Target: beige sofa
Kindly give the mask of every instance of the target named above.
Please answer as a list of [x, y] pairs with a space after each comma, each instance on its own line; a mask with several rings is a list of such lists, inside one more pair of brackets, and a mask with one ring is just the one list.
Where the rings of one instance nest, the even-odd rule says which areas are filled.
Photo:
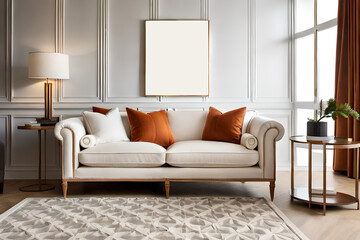
[[[55, 136], [62, 142], [62, 182], [64, 198], [66, 198], [68, 182], [124, 181], [144, 181], [165, 182], [166, 197], [169, 198], [169, 187], [171, 181], [237, 181], [244, 182], [251, 181], [270, 182], [270, 196], [273, 201], [276, 176], [276, 142], [284, 136], [284, 129], [281, 124], [273, 120], [259, 116], [253, 111], [247, 111], [244, 122], [243, 131], [254, 135], [258, 141], [258, 147], [254, 150], [250, 150], [239, 144], [201, 140], [202, 135], [207, 115], [207, 111], [167, 111], [167, 117], [176, 142], [167, 149], [153, 143], [137, 142], [121, 142], [100, 144], [87, 149], [81, 149], [79, 141], [86, 133], [82, 118], [69, 118], [58, 123], [55, 128]], [[126, 113], [120, 113], [123, 123], [130, 139], [130, 128]]]

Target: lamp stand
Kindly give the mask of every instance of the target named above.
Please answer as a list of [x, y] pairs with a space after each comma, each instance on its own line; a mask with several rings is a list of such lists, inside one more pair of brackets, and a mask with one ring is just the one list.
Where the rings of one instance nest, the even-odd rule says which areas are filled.
[[44, 84], [44, 89], [45, 107], [45, 119], [50, 120], [53, 118], [53, 110], [52, 93], [52, 83], [48, 83], [48, 78]]

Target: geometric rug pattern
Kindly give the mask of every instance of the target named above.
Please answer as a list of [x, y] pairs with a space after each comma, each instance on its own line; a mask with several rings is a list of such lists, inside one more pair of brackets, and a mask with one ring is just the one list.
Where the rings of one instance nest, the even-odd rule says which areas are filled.
[[93, 197], [87, 198], [36, 198], [27, 199], [0, 216], [0, 239], [138, 239], [218, 239], [235, 240], [242, 239], [251, 240], [255, 239], [264, 240], [277, 239], [281, 240], [296, 239], [307, 239], [275, 208], [273, 204], [262, 198], [234, 197], [210, 197], [152, 198]]

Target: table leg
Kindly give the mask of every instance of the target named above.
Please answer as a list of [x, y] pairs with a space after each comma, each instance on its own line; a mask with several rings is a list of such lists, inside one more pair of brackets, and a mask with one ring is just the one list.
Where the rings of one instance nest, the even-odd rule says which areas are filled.
[[323, 213], [325, 217], [326, 214], [326, 144], [323, 144]]
[[291, 199], [293, 199], [294, 191], [294, 143], [295, 142], [291, 141]]
[[46, 147], [47, 142], [46, 135], [46, 131], [44, 131], [44, 150], [45, 148], [44, 155], [44, 182], [46, 185], [46, 168], [47, 166], [46, 167], [47, 162], [46, 153], [47, 145]]
[[308, 159], [309, 163], [308, 172], [308, 187], [309, 201], [309, 205], [308, 203], [309, 208], [311, 208], [311, 204], [312, 190], [312, 145], [313, 144], [309, 143], [308, 152]]
[[356, 176], [355, 181], [355, 197], [357, 201], [357, 210], [359, 210], [359, 183], [358, 185], [359, 181], [359, 148], [357, 148], [356, 151], [356, 171], [355, 178]]
[[44, 183], [42, 183], [42, 155], [43, 151], [42, 144], [42, 130], [38, 130], [38, 142], [39, 146], [38, 147], [39, 161], [38, 184], [33, 184], [28, 186], [20, 187], [19, 190], [22, 191], [29, 192], [33, 192], [46, 191], [51, 190], [55, 188], [55, 186], [51, 184], [47, 184], [46, 181], [46, 130], [44, 130], [44, 138], [45, 144], [44, 142], [45, 152], [44, 150], [45, 157], [44, 155], [45, 164]]
[[39, 183], [39, 187], [41, 190], [41, 183], [42, 185], [41, 176], [41, 171], [42, 167], [41, 169], [42, 155], [42, 149], [41, 144], [42, 146], [41, 135], [41, 130], [38, 130], [38, 143], [39, 147], [38, 145], [39, 163], [38, 177]]

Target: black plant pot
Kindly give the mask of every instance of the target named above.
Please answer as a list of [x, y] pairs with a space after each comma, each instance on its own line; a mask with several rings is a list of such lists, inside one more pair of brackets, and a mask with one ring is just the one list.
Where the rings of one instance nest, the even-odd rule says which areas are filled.
[[327, 122], [307, 122], [307, 136], [311, 136], [326, 137], [327, 135]]

